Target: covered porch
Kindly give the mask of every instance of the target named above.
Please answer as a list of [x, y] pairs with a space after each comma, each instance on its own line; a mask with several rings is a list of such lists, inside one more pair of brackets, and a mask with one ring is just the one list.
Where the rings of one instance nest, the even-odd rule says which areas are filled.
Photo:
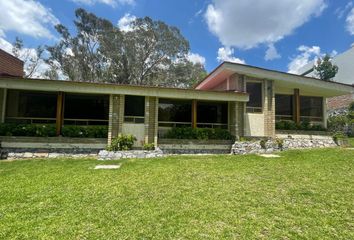
[[162, 136], [166, 130], [174, 127], [187, 126], [195, 128], [219, 128], [226, 129], [235, 136], [242, 135], [242, 117], [245, 104], [248, 100], [248, 94], [228, 93], [195, 90], [119, 85], [31, 79], [12, 79], [0, 78], [1, 123], [14, 124], [42, 125], [49, 126], [52, 130], [50, 137], [58, 136], [62, 138], [69, 137], [68, 133], [77, 127], [84, 129], [99, 129], [99, 133], [90, 135], [91, 138], [105, 138], [107, 143], [110, 143], [111, 139], [121, 133], [135, 135], [138, 140], [135, 147], [140, 147], [145, 143], [153, 143], [157, 145], [157, 139]]

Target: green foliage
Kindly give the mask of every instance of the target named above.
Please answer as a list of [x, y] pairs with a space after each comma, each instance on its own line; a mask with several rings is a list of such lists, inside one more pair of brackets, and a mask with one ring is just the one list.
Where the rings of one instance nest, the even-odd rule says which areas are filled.
[[[7, 123], [0, 124], [0, 136], [21, 136], [42, 137], [52, 137], [56, 136], [56, 126], [52, 124], [24, 124]], [[90, 138], [106, 138], [108, 133], [108, 126], [84, 126], [68, 125], [63, 127], [62, 132], [62, 136], [67, 137]]]
[[63, 126], [62, 131], [62, 136], [65, 137], [85, 138], [107, 138], [108, 131], [108, 127], [106, 126], [82, 126], [70, 125], [66, 125], [68, 126]]
[[136, 137], [130, 134], [124, 135], [126, 134], [119, 134], [118, 136], [112, 139], [111, 145], [107, 147], [107, 150], [112, 151], [122, 151], [131, 150], [135, 141], [137, 140]]
[[283, 149], [284, 141], [283, 139], [277, 138], [276, 137], [276, 142], [278, 146], [278, 148], [282, 150]]
[[322, 125], [318, 124], [311, 124], [309, 123], [310, 122], [304, 121], [299, 124], [297, 124], [293, 121], [278, 121], [280, 122], [276, 122], [275, 127], [276, 129], [281, 130], [293, 130], [312, 131], [324, 131], [326, 130]]
[[143, 146], [143, 150], [149, 150], [147, 151], [155, 150], [155, 146], [154, 143], [145, 143]]
[[260, 139], [260, 146], [263, 148], [261, 149], [266, 149], [266, 140], [262, 139], [261, 141]]
[[56, 129], [55, 125], [49, 124], [23, 124], [7, 123], [4, 123], [0, 124], [0, 136], [21, 136], [42, 137], [49, 137], [56, 136]]
[[340, 145], [340, 141], [345, 140], [343, 139], [347, 139], [347, 136], [342, 133], [344, 132], [335, 132], [337, 133], [333, 134], [333, 137], [332, 135], [334, 142], [338, 145]]
[[220, 129], [216, 128], [217, 129], [205, 128], [201, 128], [181, 127], [182, 128], [177, 127], [169, 130], [164, 137], [166, 138], [177, 139], [191, 139], [206, 140], [210, 139], [219, 140], [234, 140], [234, 136], [231, 135], [228, 131], [224, 129]]
[[331, 132], [335, 133], [339, 132], [343, 133], [343, 134], [351, 137], [354, 136], [354, 102], [352, 102], [348, 108], [348, 109], [347, 113], [331, 116], [328, 119], [328, 128]]
[[314, 66], [315, 73], [320, 79], [328, 81], [332, 80], [334, 78], [338, 71], [338, 66], [334, 65], [331, 61], [331, 59], [330, 55], [326, 54], [325, 57], [318, 59], [317, 64], [318, 65]]
[[[74, 22], [75, 31], [71, 31], [65, 26], [60, 24], [55, 27], [60, 37], [60, 41], [54, 45], [46, 47], [50, 55], [46, 62], [53, 68], [47, 72], [47, 76], [55, 76], [55, 71], [60, 70], [71, 80], [88, 81], [93, 82], [106, 80], [115, 83], [145, 85], [156, 85], [180, 87], [190, 87], [197, 81], [201, 80], [206, 74], [203, 64], [194, 64], [187, 58], [190, 49], [189, 42], [183, 36], [178, 28], [168, 25], [161, 21], [155, 21], [148, 17], [138, 18], [131, 22], [131, 31], [123, 31], [109, 20], [99, 17], [80, 8], [75, 11], [76, 18]], [[69, 48], [71, 52], [67, 53]]]

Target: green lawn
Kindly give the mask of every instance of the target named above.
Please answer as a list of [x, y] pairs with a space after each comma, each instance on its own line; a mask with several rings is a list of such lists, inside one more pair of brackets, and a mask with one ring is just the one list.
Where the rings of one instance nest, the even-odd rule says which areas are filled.
[[[253, 155], [245, 156], [179, 156], [157, 159], [102, 162], [95, 160], [41, 160], [0, 162], [0, 239], [221, 239], [354, 239], [354, 150], [344, 149], [321, 149], [323, 150], [291, 151], [281, 153], [281, 158], [268, 159]], [[123, 166], [117, 170], [93, 170], [94, 165], [121, 162]]]

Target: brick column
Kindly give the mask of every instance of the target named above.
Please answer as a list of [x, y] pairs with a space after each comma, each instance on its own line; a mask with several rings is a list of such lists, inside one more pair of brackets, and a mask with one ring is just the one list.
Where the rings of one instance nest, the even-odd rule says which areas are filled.
[[144, 142], [147, 143], [154, 143], [155, 146], [157, 146], [157, 142], [158, 122], [158, 98], [156, 97], [145, 97], [145, 123], [144, 121], [145, 127], [145, 133]]
[[265, 91], [264, 98], [264, 124], [265, 124], [264, 128], [264, 132], [265, 136], [272, 137], [276, 136], [275, 135], [275, 102], [274, 85], [273, 81], [269, 80], [265, 80], [264, 83], [265, 86], [264, 91]]
[[109, 115], [108, 136], [108, 146], [111, 142], [112, 138], [116, 137], [122, 131], [122, 127], [124, 119], [124, 95], [110, 95], [109, 102]]

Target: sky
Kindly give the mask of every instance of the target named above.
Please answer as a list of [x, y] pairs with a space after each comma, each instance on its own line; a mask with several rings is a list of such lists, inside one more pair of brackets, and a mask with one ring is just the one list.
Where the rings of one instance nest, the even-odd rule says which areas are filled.
[[0, 8], [2, 12], [0, 16], [0, 48], [10, 51], [16, 35], [22, 39], [27, 50], [35, 54], [33, 50], [39, 45], [52, 45], [60, 38], [53, 27], [60, 23], [68, 27], [70, 31], [74, 31], [75, 9], [80, 7], [100, 17], [106, 18], [123, 29], [129, 28], [129, 23], [136, 18], [148, 16], [155, 20], [161, 20], [170, 25], [178, 27], [184, 36], [190, 43], [190, 52], [188, 56], [191, 61], [203, 63], [209, 73], [223, 61], [229, 61], [282, 71], [294, 73], [299, 73], [299, 69], [308, 63], [327, 53], [333, 56], [349, 49], [354, 42], [354, 0], [215, 0], [204, 1], [200, 0], [0, 0]]

